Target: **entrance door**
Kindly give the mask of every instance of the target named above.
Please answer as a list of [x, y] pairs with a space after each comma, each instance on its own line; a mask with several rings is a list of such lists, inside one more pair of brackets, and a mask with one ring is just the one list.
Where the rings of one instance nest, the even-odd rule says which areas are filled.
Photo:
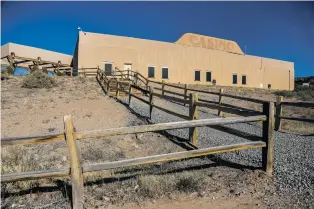
[[[124, 66], [124, 71], [128, 70], [132, 70], [132, 64], [125, 63]], [[126, 72], [123, 73], [129, 75], [132, 73], [130, 72], [128, 73]], [[128, 77], [130, 80], [130, 76]]]
[[112, 67], [112, 63], [110, 63], [106, 62], [104, 68], [105, 75], [109, 76], [113, 75]]

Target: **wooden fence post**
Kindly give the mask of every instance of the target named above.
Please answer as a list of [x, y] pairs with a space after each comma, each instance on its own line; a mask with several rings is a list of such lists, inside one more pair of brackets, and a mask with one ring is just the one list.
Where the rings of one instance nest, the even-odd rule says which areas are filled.
[[117, 81], [116, 88], [116, 98], [118, 99], [119, 98], [120, 90], [120, 86], [119, 81]]
[[164, 97], [164, 90], [165, 84], [164, 80], [162, 80], [162, 94]]
[[262, 167], [265, 172], [270, 176], [272, 176], [274, 167], [274, 116], [274, 103], [272, 102], [265, 102], [263, 105], [263, 114], [267, 117], [266, 121], [263, 121], [263, 141], [267, 144], [265, 145], [267, 146], [262, 148]]
[[[188, 85], [186, 83], [184, 86], [184, 98], [186, 101], [188, 96], [187, 95], [188, 90], [187, 92]], [[183, 105], [186, 106], [186, 104]]]
[[110, 95], [110, 90], [111, 92], [110, 85], [110, 84], [112, 80], [109, 80], [107, 86], [107, 93], [109, 97]]
[[[197, 107], [196, 102], [198, 102], [198, 94], [194, 93], [190, 93], [190, 95], [189, 102], [190, 100], [189, 107], [189, 116], [190, 120], [197, 120], [199, 119], [198, 114], [198, 105]], [[198, 131], [196, 127], [191, 127], [193, 128], [189, 128], [189, 141], [195, 146], [197, 146], [198, 142]]]
[[281, 127], [281, 121], [280, 117], [282, 116], [282, 107], [281, 103], [283, 100], [283, 96], [277, 96], [276, 101], [276, 113], [275, 128], [276, 131], [280, 131]]
[[129, 107], [131, 103], [131, 96], [132, 86], [130, 82], [129, 87]]
[[153, 96], [154, 88], [151, 86], [150, 85], [149, 92], [149, 100], [150, 110], [149, 114], [150, 120], [152, 116], [153, 102]]
[[222, 114], [222, 109], [221, 111], [222, 107], [221, 108], [222, 105], [222, 100], [223, 96], [222, 95], [224, 90], [222, 89], [220, 89], [219, 96], [219, 103], [218, 116], [221, 116]]
[[138, 74], [136, 72], [134, 75], [134, 79], [135, 81], [134, 82], [137, 87], [138, 79]]
[[78, 151], [75, 137], [73, 135], [73, 126], [72, 122], [71, 115], [67, 115], [65, 116], [64, 117], [64, 122], [65, 136], [69, 150], [70, 156], [71, 175], [72, 189], [72, 201], [73, 209], [83, 209], [84, 207], [84, 191], [83, 176], [79, 153]]
[[149, 80], [147, 78], [146, 83], [146, 90], [148, 90], [148, 88]]

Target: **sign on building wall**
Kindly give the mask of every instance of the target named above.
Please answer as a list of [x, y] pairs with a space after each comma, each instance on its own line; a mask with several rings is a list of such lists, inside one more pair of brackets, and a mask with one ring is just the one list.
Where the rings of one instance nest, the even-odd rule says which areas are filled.
[[206, 36], [199, 35], [197, 34], [187, 33], [182, 36], [176, 43], [187, 45], [190, 45], [204, 48], [213, 49], [223, 51], [225, 51], [238, 54], [244, 54], [236, 42], [217, 38]]

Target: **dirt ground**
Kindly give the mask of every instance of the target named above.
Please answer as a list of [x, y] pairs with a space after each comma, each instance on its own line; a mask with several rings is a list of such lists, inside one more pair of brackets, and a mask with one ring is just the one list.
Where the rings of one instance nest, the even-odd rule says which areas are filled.
[[[219, 166], [207, 159], [202, 159], [202, 164], [194, 165], [196, 161], [192, 159], [175, 163], [142, 166], [130, 169], [119, 169], [111, 171], [91, 173], [85, 176], [85, 185], [86, 208], [158, 208], [162, 209], [167, 208], [224, 208], [265, 208], [272, 206], [283, 209], [289, 201], [281, 199], [275, 192], [275, 188], [271, 179], [258, 170], [229, 168], [225, 166]], [[63, 116], [71, 113], [75, 130], [92, 130], [145, 124], [145, 121], [140, 120], [123, 105], [105, 96], [95, 79], [61, 78], [58, 81], [59, 86], [51, 89], [21, 89], [22, 78], [16, 78], [1, 82], [1, 137], [8, 137], [63, 132]], [[92, 163], [117, 160], [185, 150], [160, 133], [146, 133], [144, 134], [131, 135], [94, 139], [85, 139], [81, 141], [83, 163]], [[70, 208], [69, 179], [56, 178], [4, 184], [1, 185], [1, 201], [3, 208], [34, 208], [39, 205], [45, 208]], [[22, 172], [64, 167], [69, 165], [69, 158], [65, 141], [56, 143], [21, 146], [10, 146], [1, 148], [2, 163], [1, 167], [2, 173]]]

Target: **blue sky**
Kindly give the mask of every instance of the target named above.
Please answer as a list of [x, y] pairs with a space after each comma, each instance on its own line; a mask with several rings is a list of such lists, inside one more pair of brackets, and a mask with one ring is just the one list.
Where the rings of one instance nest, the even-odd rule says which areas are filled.
[[69, 54], [73, 54], [77, 36], [77, 27], [80, 26], [84, 31], [102, 33], [171, 42], [175, 42], [183, 33], [190, 32], [237, 41], [244, 52], [246, 45], [246, 53], [248, 54], [295, 62], [295, 76], [307, 76], [314, 75], [314, 2], [1, 2], [1, 45], [10, 42], [32, 46]]

